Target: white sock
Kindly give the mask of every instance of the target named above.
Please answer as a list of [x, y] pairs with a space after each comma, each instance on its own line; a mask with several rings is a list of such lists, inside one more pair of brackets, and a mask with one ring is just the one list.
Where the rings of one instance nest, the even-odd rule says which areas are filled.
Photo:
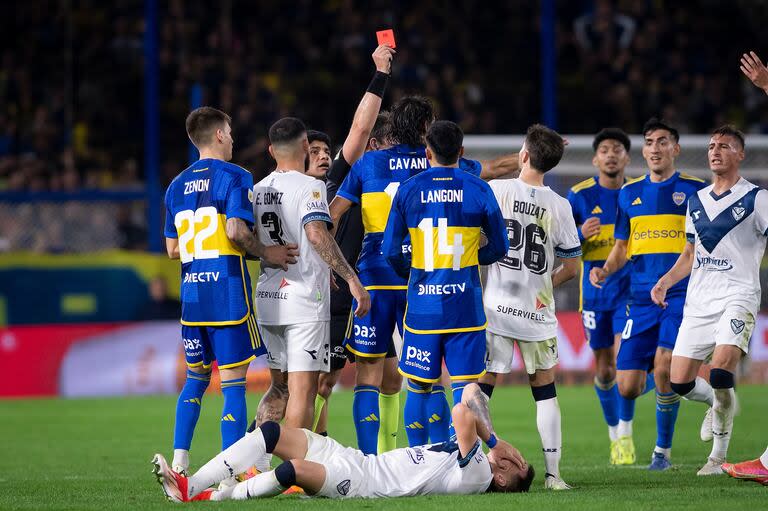
[[633, 420], [625, 421], [620, 419], [618, 426], [618, 437], [633, 437]]
[[671, 457], [671, 448], [662, 448], [658, 446], [656, 446], [654, 450], [654, 452], [658, 452], [664, 454], [669, 460]]
[[766, 448], [766, 450], [759, 459], [764, 467], [767, 469], [768, 469], [768, 448]]
[[702, 402], [707, 404], [712, 408], [714, 396], [713, 389], [707, 381], [700, 377], [695, 378], [695, 387], [687, 394], [683, 396], [686, 400]]
[[265, 453], [266, 449], [265, 441], [261, 431], [258, 427], [254, 432], [245, 434], [245, 436], [217, 455], [193, 475], [188, 478], [188, 494], [189, 498], [193, 497], [214, 484], [244, 472], [253, 464], [254, 460]]
[[271, 468], [272, 454], [264, 452], [264, 454], [254, 461], [254, 465], [258, 471], [262, 473], [268, 472], [273, 469]]
[[619, 435], [618, 432], [618, 426], [608, 426], [609, 436], [610, 441], [612, 442], [618, 440]]
[[189, 451], [184, 449], [174, 449], [174, 453], [173, 460], [171, 466], [172, 468], [177, 467], [181, 467], [184, 471], [188, 470], [189, 466]]
[[231, 494], [231, 499], [238, 500], [243, 500], [251, 498], [269, 497], [277, 495], [281, 493], [286, 489], [280, 485], [273, 470], [257, 475], [247, 480], [236, 485]]
[[712, 415], [713, 444], [710, 458], [718, 460], [725, 460], [731, 436], [733, 423], [735, 403], [735, 393], [733, 388], [715, 389], [714, 393], [713, 416]]
[[541, 438], [544, 455], [546, 473], [551, 474], [559, 478], [559, 463], [561, 456], [562, 441], [561, 434], [561, 416], [557, 398], [555, 397], [546, 400], [536, 401], [537, 409], [537, 426]]

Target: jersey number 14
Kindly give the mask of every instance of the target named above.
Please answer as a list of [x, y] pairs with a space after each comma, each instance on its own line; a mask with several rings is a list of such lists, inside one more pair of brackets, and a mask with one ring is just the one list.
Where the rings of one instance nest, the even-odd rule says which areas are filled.
[[[438, 238], [437, 255], [452, 255], [452, 268], [455, 272], [461, 269], [461, 258], [465, 251], [462, 241], [462, 235], [459, 233], [454, 233], [452, 240], [449, 240], [447, 218], [438, 218], [437, 234]], [[423, 232], [424, 248], [424, 257], [423, 266], [425, 271], [430, 272], [434, 271], [435, 267], [434, 234], [434, 223], [432, 218], [424, 218], [419, 222], [418, 227]]]

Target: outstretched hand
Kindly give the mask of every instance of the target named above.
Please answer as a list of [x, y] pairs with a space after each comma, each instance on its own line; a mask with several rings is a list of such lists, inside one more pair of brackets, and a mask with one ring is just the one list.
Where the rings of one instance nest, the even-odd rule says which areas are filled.
[[748, 54], [742, 54], [740, 69], [752, 82], [756, 86], [762, 89], [768, 93], [768, 68], [762, 62], [758, 56], [753, 50]]

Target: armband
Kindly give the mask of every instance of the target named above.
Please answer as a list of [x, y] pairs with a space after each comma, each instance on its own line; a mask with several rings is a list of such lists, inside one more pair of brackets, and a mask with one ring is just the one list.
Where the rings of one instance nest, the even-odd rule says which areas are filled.
[[377, 70], [369, 85], [367, 91], [381, 98], [384, 94], [389, 78], [389, 74], [384, 73]]

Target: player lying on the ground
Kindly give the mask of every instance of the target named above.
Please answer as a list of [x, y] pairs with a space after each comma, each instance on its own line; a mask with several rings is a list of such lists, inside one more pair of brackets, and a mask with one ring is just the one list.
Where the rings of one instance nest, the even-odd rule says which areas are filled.
[[[430, 445], [397, 449], [378, 456], [364, 455], [361, 451], [343, 446], [334, 440], [303, 429], [282, 427], [276, 422], [267, 422], [215, 457], [191, 477], [186, 477], [171, 470], [163, 456], [157, 453], [153, 461], [155, 473], [168, 499], [179, 502], [194, 500], [237, 500], [275, 496], [293, 485], [300, 485], [307, 494], [332, 498], [409, 496], [432, 494], [474, 494], [488, 492], [527, 492], [534, 477], [534, 470], [511, 445], [494, 437], [487, 401], [477, 385], [471, 383], [464, 390], [462, 402], [453, 408], [452, 416], [457, 440]], [[272, 453], [285, 461], [275, 469], [221, 490], [213, 490], [211, 486], [245, 470], [266, 452]], [[481, 448], [480, 439], [491, 449], [486, 457]]]

